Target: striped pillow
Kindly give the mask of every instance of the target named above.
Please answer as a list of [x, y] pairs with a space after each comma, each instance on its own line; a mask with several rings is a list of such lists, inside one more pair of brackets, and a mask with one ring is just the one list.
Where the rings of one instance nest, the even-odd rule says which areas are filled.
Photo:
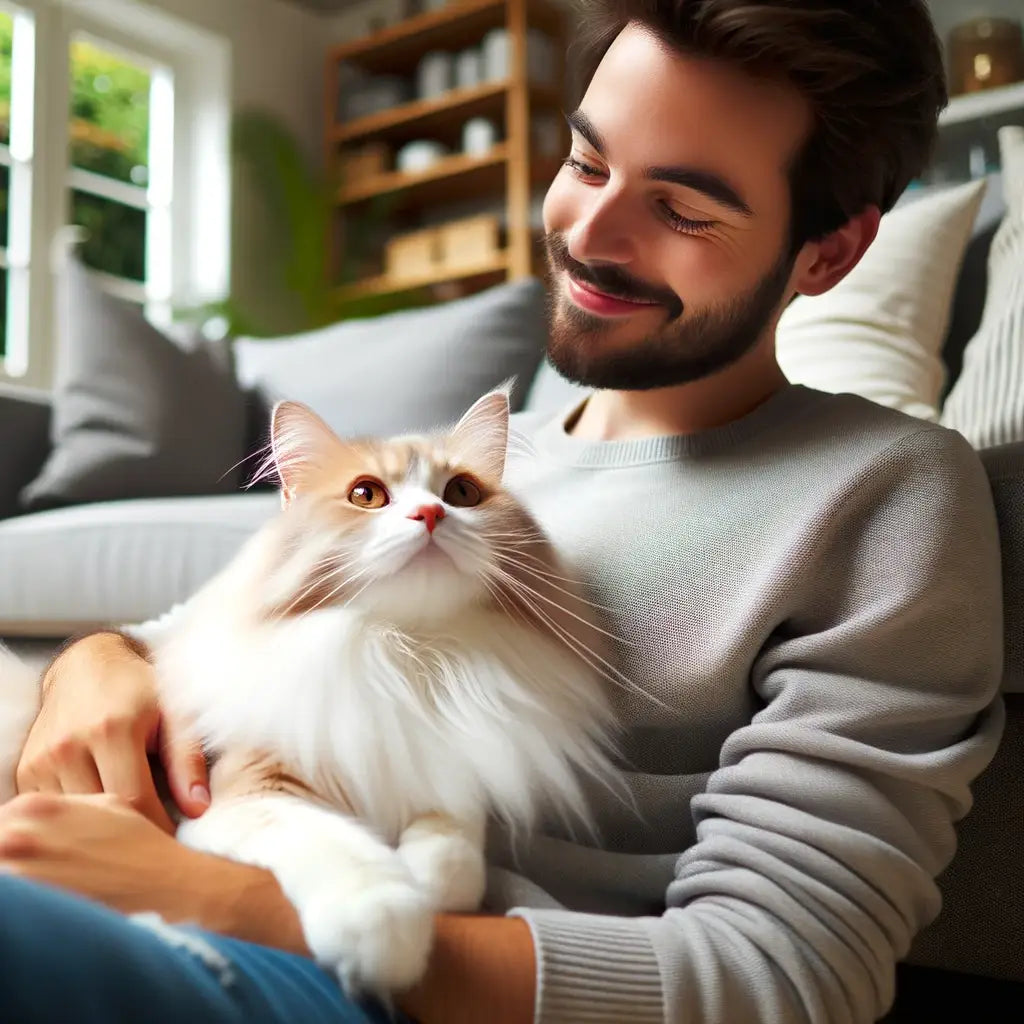
[[941, 418], [942, 425], [958, 430], [978, 449], [1024, 440], [1024, 127], [1009, 126], [1001, 129], [999, 135], [1007, 213], [994, 238], [989, 258], [989, 271], [984, 313], [980, 327], [965, 349], [963, 368], [945, 403]]

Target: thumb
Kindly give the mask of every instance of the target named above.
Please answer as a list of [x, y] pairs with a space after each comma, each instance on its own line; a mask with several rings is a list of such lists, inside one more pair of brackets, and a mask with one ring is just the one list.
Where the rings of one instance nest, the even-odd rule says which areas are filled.
[[192, 818], [199, 817], [209, 806], [211, 802], [207, 764], [201, 745], [193, 739], [183, 725], [165, 718], [161, 728], [161, 759], [165, 769], [172, 796], [183, 813]]

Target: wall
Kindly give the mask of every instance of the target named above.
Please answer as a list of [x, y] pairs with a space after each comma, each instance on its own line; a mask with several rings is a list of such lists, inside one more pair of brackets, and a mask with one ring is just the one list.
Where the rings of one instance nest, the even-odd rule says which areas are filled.
[[322, 148], [322, 94], [324, 45], [322, 16], [281, 0], [142, 0], [142, 3], [226, 38], [231, 43], [233, 100], [236, 108], [255, 105], [271, 110], [282, 118], [297, 132], [311, 155], [319, 155]]
[[[147, 6], [227, 40], [230, 47], [230, 86], [232, 109], [260, 108], [277, 116], [289, 127], [303, 147], [309, 160], [320, 166], [323, 159], [323, 69], [324, 54], [323, 17], [284, 0], [144, 0], [138, 6]], [[271, 329], [286, 316], [289, 297], [273, 287], [268, 255], [274, 244], [260, 206], [242, 174], [233, 175], [231, 290]]]
[[945, 45], [950, 29], [957, 25], [981, 16], [1006, 17], [1020, 21], [1024, 20], [1024, 0], [967, 0], [928, 0], [936, 27]]

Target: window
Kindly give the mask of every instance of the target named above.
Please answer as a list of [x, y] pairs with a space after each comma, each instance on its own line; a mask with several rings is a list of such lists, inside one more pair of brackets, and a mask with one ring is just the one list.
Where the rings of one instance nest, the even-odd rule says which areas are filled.
[[24, 363], [24, 352], [11, 342], [23, 339], [27, 327], [28, 273], [31, 223], [26, 208], [31, 199], [32, 117], [34, 24], [24, 13], [0, 7], [0, 355], [16, 367]]
[[173, 155], [174, 85], [173, 71], [136, 55], [119, 53], [106, 43], [78, 35], [71, 43], [69, 61], [71, 74], [69, 199], [71, 221], [87, 231], [81, 250], [84, 263], [105, 275], [108, 288], [138, 302], [168, 303]]
[[121, 298], [142, 305], [152, 320], [167, 322], [174, 302], [187, 305], [208, 299], [226, 284], [229, 253], [229, 49], [224, 41], [147, 6], [124, 0], [0, 0], [0, 377], [47, 387], [52, 379], [56, 343], [51, 252], [64, 227], [80, 227], [78, 252], [101, 286]]

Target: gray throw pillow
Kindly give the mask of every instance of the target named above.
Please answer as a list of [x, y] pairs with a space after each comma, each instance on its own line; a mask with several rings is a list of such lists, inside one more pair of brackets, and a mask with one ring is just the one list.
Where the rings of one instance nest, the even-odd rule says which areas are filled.
[[348, 321], [293, 336], [272, 339], [238, 338], [235, 344], [237, 376], [244, 387], [256, 390], [267, 405], [286, 398], [303, 402], [320, 414], [341, 437], [384, 436], [445, 426], [456, 420], [477, 397], [511, 377], [517, 378], [512, 395], [512, 411], [519, 409], [546, 347], [545, 296], [540, 281], [530, 278], [493, 287], [462, 299], [373, 318]]
[[140, 309], [103, 292], [77, 257], [65, 257], [58, 281], [60, 346], [51, 425], [53, 448], [38, 476], [19, 495], [24, 509], [33, 510], [83, 502], [130, 498], [225, 493], [238, 489], [240, 472], [236, 465], [244, 454], [246, 422], [245, 399], [235, 380], [227, 345], [209, 343], [197, 332], [179, 343], [149, 323]]

